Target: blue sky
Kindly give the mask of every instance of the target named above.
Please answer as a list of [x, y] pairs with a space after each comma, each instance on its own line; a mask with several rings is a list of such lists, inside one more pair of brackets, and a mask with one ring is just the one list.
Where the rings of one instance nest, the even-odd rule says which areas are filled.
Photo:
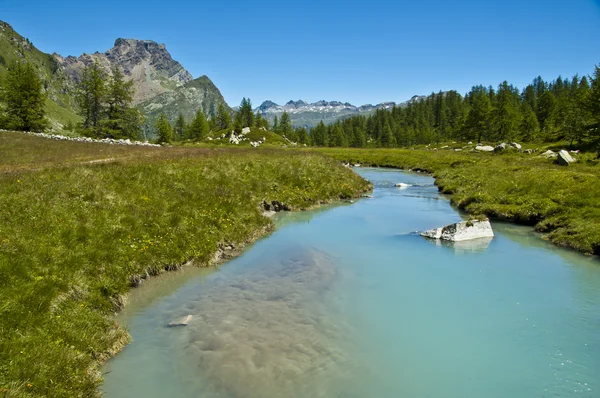
[[505, 79], [521, 88], [538, 75], [551, 80], [559, 75], [590, 74], [595, 64], [600, 64], [600, 0], [410, 1], [373, 0], [369, 1], [306, 0], [286, 1], [144, 1], [0, 0], [0, 19], [6, 21], [43, 51], [71, 55], [109, 50], [117, 37], [148, 39], [165, 43], [171, 55], [196, 77], [205, 74], [212, 79], [231, 105], [237, 105], [243, 96], [250, 97], [255, 106], [267, 99], [280, 103], [299, 98], [312, 102], [322, 99], [346, 101], [358, 104], [405, 100], [416, 94], [427, 94], [433, 91], [455, 89], [464, 94], [473, 84], [496, 85]]

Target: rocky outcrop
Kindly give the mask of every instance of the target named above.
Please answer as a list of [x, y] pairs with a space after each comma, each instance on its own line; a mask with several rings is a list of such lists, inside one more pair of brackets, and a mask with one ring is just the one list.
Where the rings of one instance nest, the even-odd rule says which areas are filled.
[[192, 75], [178, 62], [173, 59], [167, 50], [165, 45], [148, 40], [124, 39], [120, 38], [115, 41], [114, 47], [104, 53], [84, 54], [78, 57], [69, 56], [65, 58], [57, 54], [53, 54], [55, 58], [70, 79], [77, 82], [81, 79], [82, 72], [85, 67], [95, 62], [100, 65], [108, 74], [115, 65], [124, 72], [126, 79], [134, 82], [134, 103], [138, 103], [184, 85], [193, 80]]
[[567, 166], [572, 163], [576, 161], [566, 150], [560, 150], [557, 156], [556, 162], [561, 165]]
[[477, 221], [479, 220], [470, 220], [448, 225], [444, 227], [432, 229], [421, 233], [421, 236], [433, 239], [440, 239], [455, 242], [464, 241], [474, 239], [494, 237], [494, 234], [489, 220]]
[[228, 110], [230, 109], [220, 91], [207, 76], [202, 76], [172, 90], [164, 92], [137, 105], [138, 109], [147, 117], [145, 123], [149, 131], [153, 131], [156, 121], [161, 114], [165, 114], [169, 121], [174, 122], [180, 113], [181, 113], [188, 122], [194, 118], [197, 111], [201, 110], [205, 115], [209, 116], [216, 113], [220, 105], [224, 105]]

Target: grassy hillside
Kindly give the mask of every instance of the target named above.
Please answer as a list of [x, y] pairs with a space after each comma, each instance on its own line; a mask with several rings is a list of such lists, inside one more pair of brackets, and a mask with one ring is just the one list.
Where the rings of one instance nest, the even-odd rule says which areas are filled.
[[452, 203], [472, 214], [483, 214], [501, 219], [535, 226], [536, 230], [545, 234], [545, 238], [558, 245], [571, 248], [587, 254], [600, 254], [600, 161], [590, 154], [576, 156], [580, 161], [567, 167], [554, 164], [552, 159], [519, 153], [494, 154], [486, 153], [456, 152], [448, 150], [434, 151], [399, 149], [321, 149], [320, 152], [340, 160], [363, 164], [433, 172], [441, 192], [452, 194]]
[[47, 140], [19, 133], [0, 132], [0, 278], [0, 395], [16, 396], [93, 397], [101, 380], [97, 365], [128, 342], [127, 333], [112, 321], [111, 314], [123, 305], [122, 294], [145, 277], [175, 268], [192, 259], [196, 265], [208, 265], [218, 250], [230, 244], [239, 245], [253, 240], [272, 229], [271, 221], [261, 214], [260, 202], [277, 200], [295, 209], [308, 208], [321, 202], [360, 195], [370, 185], [334, 160], [321, 155], [264, 149], [146, 148]]
[[6, 76], [9, 67], [18, 60], [24, 60], [32, 64], [36, 69], [43, 82], [48, 95], [48, 100], [46, 104], [46, 112], [54, 127], [58, 128], [57, 122], [65, 126], [69, 121], [76, 122], [79, 118], [75, 112], [75, 106], [72, 98], [68, 94], [72, 88], [72, 84], [60, 71], [57, 63], [55, 59], [52, 55], [41, 52], [27, 39], [15, 32], [10, 25], [0, 21], [0, 82], [2, 82]]

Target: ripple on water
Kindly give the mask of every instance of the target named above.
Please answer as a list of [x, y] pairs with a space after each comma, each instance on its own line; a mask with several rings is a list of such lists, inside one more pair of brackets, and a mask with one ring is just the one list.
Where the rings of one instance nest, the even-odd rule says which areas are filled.
[[342, 321], [334, 316], [336, 310], [325, 304], [335, 302], [331, 296], [338, 277], [334, 261], [324, 253], [311, 250], [296, 249], [295, 253], [284, 260], [263, 266], [255, 272], [232, 279], [225, 278], [201, 290], [188, 308], [194, 315], [194, 319], [182, 333], [184, 360], [205, 383], [204, 393], [219, 396], [241, 397], [330, 396], [344, 394], [342, 381], [355, 370], [349, 357], [350, 330]]

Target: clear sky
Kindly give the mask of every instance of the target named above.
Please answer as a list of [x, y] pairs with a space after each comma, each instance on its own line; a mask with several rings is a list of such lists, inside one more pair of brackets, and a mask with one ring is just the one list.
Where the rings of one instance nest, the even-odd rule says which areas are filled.
[[600, 0], [453, 0], [406, 1], [379, 0], [361, 1], [345, 0], [248, 1], [222, 0], [202, 1], [108, 0], [98, 1], [66, 0], [0, 0], [0, 19], [6, 21], [43, 51], [71, 55], [108, 50], [118, 37], [148, 39], [166, 44], [171, 55], [196, 77], [205, 74], [212, 79], [231, 105], [237, 105], [243, 96], [250, 97], [255, 107], [267, 98], [281, 104], [291, 99], [348, 101], [357, 105], [387, 101], [403, 101], [416, 94], [428, 94], [434, 91], [455, 89], [464, 94], [473, 84], [496, 85], [505, 79], [521, 88], [539, 74], [545, 79], [591, 73], [595, 64], [600, 64]]

